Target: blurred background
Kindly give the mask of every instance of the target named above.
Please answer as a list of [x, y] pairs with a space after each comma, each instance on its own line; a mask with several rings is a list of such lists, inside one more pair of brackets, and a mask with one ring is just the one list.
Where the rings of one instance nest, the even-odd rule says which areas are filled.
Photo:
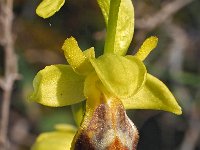
[[[129, 48], [128, 54], [134, 54], [138, 49], [146, 38], [153, 35], [157, 36], [159, 39], [158, 47], [153, 51], [145, 61], [148, 71], [149, 72], [163, 81], [170, 89], [183, 109], [183, 114], [179, 116], [166, 112], [161, 111], [141, 110], [130, 110], [127, 112], [129, 116], [137, 126], [140, 133], [140, 138], [138, 146], [138, 150], [200, 150], [200, 47], [200, 0], [134, 0], [135, 14], [135, 31], [133, 40]], [[13, 83], [9, 117], [8, 134], [11, 150], [28, 150], [39, 133], [53, 130], [54, 125], [58, 123], [67, 123], [75, 125], [72, 115], [70, 107], [54, 108], [46, 107], [27, 100], [28, 95], [33, 91], [32, 82], [34, 77], [38, 71], [51, 64], [63, 64], [67, 63], [61, 50], [61, 46], [66, 38], [72, 36], [76, 38], [80, 47], [84, 50], [91, 47], [95, 47], [96, 57], [103, 53], [105, 34], [105, 26], [103, 17], [95, 0], [68, 0], [59, 12], [49, 19], [42, 19], [35, 14], [35, 10], [40, 1], [38, 0], [14, 0], [13, 11], [14, 11], [13, 30], [14, 49], [18, 57], [17, 67], [21, 78]], [[3, 77], [5, 72], [5, 56], [3, 44], [0, 44], [0, 76]], [[4, 90], [0, 89], [0, 109], [2, 110], [3, 95]], [[0, 37], [4, 35], [0, 25]]]

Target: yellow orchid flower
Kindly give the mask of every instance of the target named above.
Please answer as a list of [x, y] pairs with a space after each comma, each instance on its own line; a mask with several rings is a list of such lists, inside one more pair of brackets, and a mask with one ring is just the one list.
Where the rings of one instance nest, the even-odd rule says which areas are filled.
[[[104, 54], [96, 59], [95, 56], [94, 47], [83, 51], [79, 47], [76, 40], [72, 37], [66, 39], [62, 47], [65, 57], [70, 65], [52, 65], [46, 67], [37, 74], [33, 82], [34, 91], [29, 99], [48, 106], [57, 107], [71, 105], [76, 122], [80, 126], [73, 139], [71, 150], [86, 149], [136, 149], [138, 138], [138, 131], [126, 114], [125, 109], [150, 109], [163, 110], [178, 114], [182, 113], [181, 108], [176, 101], [174, 97], [165, 84], [155, 77], [147, 73], [146, 68], [143, 61], [156, 46], [158, 41], [157, 37], [151, 37], [146, 40], [138, 51], [134, 56], [130, 55], [125, 55], [132, 39], [134, 26], [134, 10], [131, 0], [98, 0], [98, 3], [103, 13], [107, 28], [107, 35], [105, 43]], [[39, 137], [36, 143], [36, 145], [44, 139]], [[57, 138], [62, 138], [62, 135], [56, 133]], [[86, 99], [86, 105], [82, 104]], [[40, 148], [34, 148], [34, 150], [40, 150]], [[45, 12], [48, 18], [48, 13]], [[50, 0], [43, 0], [49, 2]]]

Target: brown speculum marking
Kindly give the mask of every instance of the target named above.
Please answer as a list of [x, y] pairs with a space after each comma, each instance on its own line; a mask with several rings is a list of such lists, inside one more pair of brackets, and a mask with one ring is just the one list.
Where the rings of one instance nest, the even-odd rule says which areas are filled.
[[93, 111], [92, 115], [86, 115], [82, 124], [78, 132], [75, 137], [74, 142], [73, 149], [76, 150], [135, 150], [137, 145], [138, 139], [138, 132], [136, 128], [132, 122], [130, 120], [126, 114], [125, 110], [121, 102], [122, 101], [111, 101], [111, 103], [103, 103], [97, 106], [95, 110]]

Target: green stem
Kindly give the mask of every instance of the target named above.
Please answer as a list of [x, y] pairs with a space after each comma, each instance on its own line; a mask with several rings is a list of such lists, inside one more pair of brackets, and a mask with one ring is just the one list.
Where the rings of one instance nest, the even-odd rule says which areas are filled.
[[108, 19], [107, 32], [105, 44], [104, 51], [104, 53], [114, 53], [114, 47], [117, 27], [117, 23], [118, 19], [119, 9], [121, 1], [122, 0], [111, 0], [110, 3], [109, 15]]

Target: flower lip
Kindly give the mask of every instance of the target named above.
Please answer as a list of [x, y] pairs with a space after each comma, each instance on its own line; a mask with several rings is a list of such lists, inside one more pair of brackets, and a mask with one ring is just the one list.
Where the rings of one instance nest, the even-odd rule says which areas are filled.
[[108, 103], [108, 100], [101, 100], [103, 103], [98, 104], [95, 108], [92, 108], [92, 111], [88, 111], [83, 120], [82, 124], [73, 141], [72, 149], [78, 150], [81, 149], [116, 149], [136, 149], [136, 147], [138, 140], [138, 132], [135, 126], [130, 120], [126, 114], [124, 107], [120, 100], [113, 97], [102, 96], [101, 98], [104, 99], [104, 98], [108, 98], [110, 103]]

